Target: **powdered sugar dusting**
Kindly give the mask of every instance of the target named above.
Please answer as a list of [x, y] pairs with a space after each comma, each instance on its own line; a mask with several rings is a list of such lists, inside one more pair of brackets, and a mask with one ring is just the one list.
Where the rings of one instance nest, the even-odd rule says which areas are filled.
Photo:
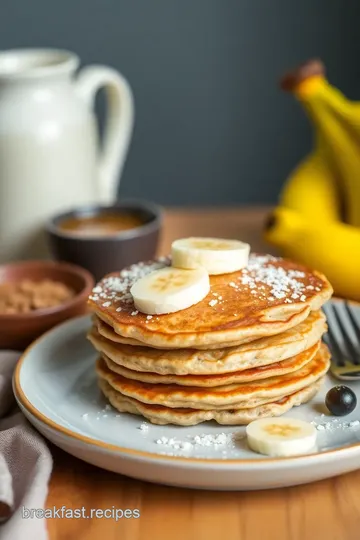
[[340, 421], [336, 419], [331, 420], [320, 423], [313, 421], [310, 423], [319, 431], [328, 431], [332, 432], [337, 430], [356, 429], [360, 429], [360, 420], [346, 421]]
[[[240, 271], [237, 277], [233, 274], [229, 274], [229, 281], [228, 285], [234, 295], [234, 291], [242, 292], [247, 291], [257, 301], [269, 301], [274, 304], [278, 301], [290, 304], [294, 302], [306, 302], [308, 296], [321, 291], [319, 280], [308, 286], [308, 275], [296, 269], [282, 267], [281, 259], [268, 255], [261, 256], [252, 254], [249, 259], [248, 266]], [[170, 258], [163, 257], [153, 262], [135, 264], [120, 272], [104, 278], [93, 290], [90, 299], [105, 307], [114, 306], [117, 312], [124, 311], [134, 316], [139, 313], [134, 308], [133, 300], [130, 290], [133, 284], [140, 279], [153, 272], [171, 264]], [[208, 306], [217, 310], [225, 311], [227, 299], [223, 289], [217, 290], [214, 284], [211, 290], [212, 297], [207, 302]], [[147, 317], [145, 322], [150, 322], [151, 318]]]
[[191, 450], [197, 447], [211, 447], [216, 448], [225, 446], [230, 448], [234, 447], [234, 433], [220, 433], [215, 435], [209, 434], [204, 434], [196, 435], [193, 437], [189, 436], [187, 441], [174, 438], [168, 438], [164, 436], [156, 440], [156, 444], [161, 445], [177, 450]]
[[[243, 269], [241, 274], [236, 281], [233, 280], [229, 282], [229, 286], [238, 291], [248, 289], [251, 295], [261, 300], [268, 300], [272, 302], [278, 300], [282, 300], [289, 305], [295, 300], [303, 302], [307, 301], [307, 294], [316, 288], [312, 285], [306, 285], [303, 281], [307, 277], [305, 273], [295, 269], [285, 269], [280, 265], [274, 263], [279, 263], [281, 259], [268, 255], [263, 256], [251, 255], [247, 267]], [[322, 289], [316, 286], [318, 292]]]
[[193, 440], [194, 444], [200, 446], [220, 446], [229, 445], [233, 440], [233, 434], [219, 433], [220, 434], [212, 435], [210, 434], [196, 435]]
[[280, 260], [276, 258], [268, 255], [266, 256], [251, 256], [247, 268], [243, 271], [243, 275], [239, 277], [240, 284], [247, 287], [257, 294], [259, 290], [264, 289], [264, 285], [270, 288], [270, 297], [278, 299], [286, 299], [286, 303], [292, 303], [291, 299], [286, 297], [291, 293], [291, 298], [295, 299], [300, 296], [301, 301], [306, 301], [306, 285], [300, 280], [305, 277], [305, 273], [300, 271], [291, 269], [287, 270], [280, 266], [276, 266], [270, 263]]
[[[169, 265], [169, 259], [162, 257], [151, 263], [145, 263], [141, 262], [133, 265], [117, 274], [106, 277], [94, 288], [90, 297], [90, 300], [97, 301], [103, 300], [102, 307], [109, 307], [113, 304], [123, 303], [131, 305], [133, 300], [130, 290], [133, 284], [140, 279], [153, 272]], [[133, 309], [131, 313], [134, 316], [139, 312]], [[116, 311], [121, 311], [121, 307], [115, 306], [117, 307]]]
[[93, 289], [93, 293], [95, 294], [103, 292], [102, 291], [102, 287], [98, 286], [95, 286]]

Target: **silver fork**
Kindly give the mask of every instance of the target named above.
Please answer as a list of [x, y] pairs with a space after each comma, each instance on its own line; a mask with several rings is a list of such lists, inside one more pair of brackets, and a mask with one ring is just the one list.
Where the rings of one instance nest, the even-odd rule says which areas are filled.
[[[344, 380], [354, 380], [360, 377], [360, 329], [359, 324], [356, 320], [351, 305], [347, 302], [331, 302], [322, 307], [327, 318], [328, 330], [327, 334], [323, 338], [330, 350], [331, 354], [331, 365], [330, 369], [333, 375], [339, 379]], [[351, 327], [352, 332], [348, 332]], [[340, 336], [340, 340], [336, 336]]]

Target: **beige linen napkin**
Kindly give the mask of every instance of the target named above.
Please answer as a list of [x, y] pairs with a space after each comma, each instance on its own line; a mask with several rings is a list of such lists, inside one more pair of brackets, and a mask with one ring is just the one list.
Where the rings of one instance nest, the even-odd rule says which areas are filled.
[[40, 435], [34, 431], [23, 415], [16, 406], [12, 391], [12, 374], [20, 353], [9, 351], [1, 351], [0, 356], [0, 521], [0, 540], [47, 540], [46, 519], [23, 517], [29, 513], [22, 509], [42, 509], [47, 496], [48, 484], [52, 468], [52, 458], [49, 450]]

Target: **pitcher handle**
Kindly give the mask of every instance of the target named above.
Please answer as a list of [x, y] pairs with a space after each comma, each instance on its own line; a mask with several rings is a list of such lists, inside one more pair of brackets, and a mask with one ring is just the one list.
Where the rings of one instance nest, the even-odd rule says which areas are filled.
[[128, 150], [133, 128], [134, 118], [134, 105], [132, 91], [126, 79], [114, 69], [104, 66], [93, 65], [82, 69], [79, 73], [75, 84], [79, 94], [89, 107], [93, 107], [97, 91], [104, 87], [106, 91], [107, 103], [107, 113], [102, 150], [99, 157], [98, 172], [99, 192], [100, 202], [105, 205], [110, 204], [116, 199], [117, 191], [117, 179], [121, 176]]

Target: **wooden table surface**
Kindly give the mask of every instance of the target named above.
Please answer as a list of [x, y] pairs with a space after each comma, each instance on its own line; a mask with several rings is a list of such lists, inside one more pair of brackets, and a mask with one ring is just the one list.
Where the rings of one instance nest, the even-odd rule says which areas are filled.
[[[107, 472], [80, 461], [52, 446], [54, 465], [46, 507], [87, 508], [137, 508], [140, 512], [140, 519], [122, 519], [118, 521], [111, 519], [57, 519], [47, 520], [51, 540], [206, 540], [221, 539], [238, 540], [358, 540], [360, 536], [360, 470], [343, 476], [309, 485], [277, 490], [250, 492], [219, 492], [199, 491], [154, 485]], [[266, 213], [264, 209], [238, 209], [201, 210], [174, 210], [167, 212], [160, 252], [165, 253], [172, 239], [179, 236], [202, 235], [243, 239], [251, 243], [253, 249], [262, 250], [267, 249], [261, 240], [261, 228]]]

